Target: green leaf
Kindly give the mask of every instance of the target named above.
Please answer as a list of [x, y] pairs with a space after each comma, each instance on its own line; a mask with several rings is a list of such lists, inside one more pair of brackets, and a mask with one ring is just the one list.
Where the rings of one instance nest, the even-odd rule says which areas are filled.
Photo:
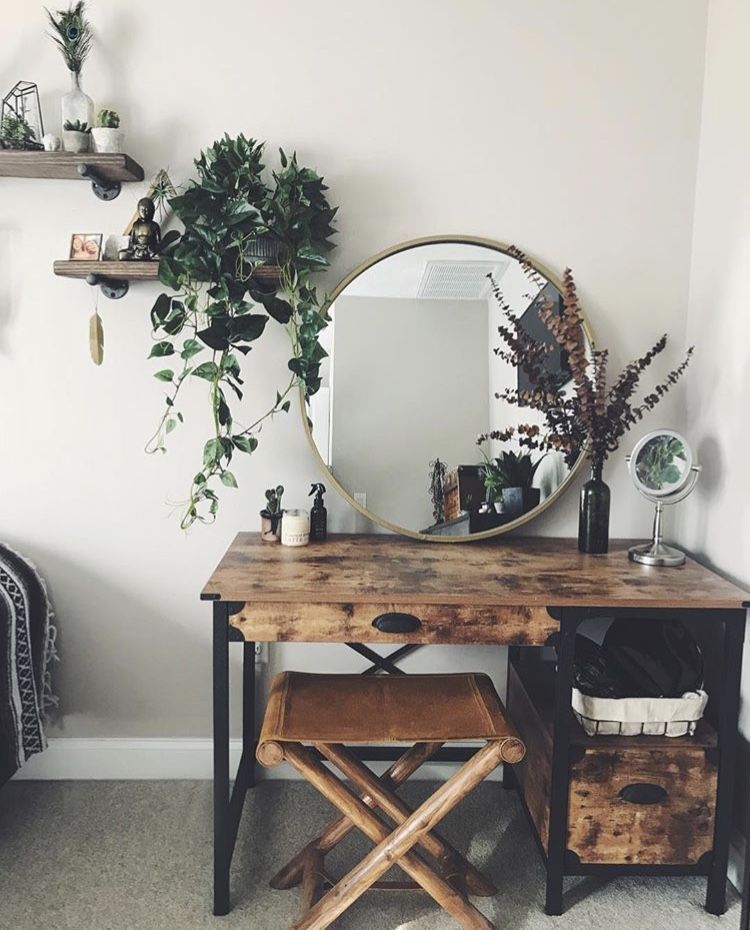
[[209, 468], [217, 464], [221, 458], [223, 450], [219, 439], [214, 438], [205, 443], [203, 454], [203, 465]]
[[167, 256], [162, 256], [159, 262], [159, 280], [167, 286], [175, 290], [179, 290], [179, 282], [177, 269], [178, 267], [174, 259]]
[[260, 337], [268, 321], [268, 317], [261, 314], [244, 314], [239, 317], [233, 318], [231, 321], [229, 330], [232, 341], [241, 340], [247, 342], [253, 341]]
[[174, 354], [174, 347], [172, 343], [167, 341], [162, 341], [153, 345], [148, 358], [169, 356]]
[[155, 378], [161, 381], [167, 382], [171, 382], [174, 377], [174, 371], [170, 369], [165, 369], [157, 372], [154, 375]]
[[153, 305], [151, 312], [151, 319], [153, 328], [157, 329], [160, 324], [165, 320], [171, 307], [171, 302], [172, 298], [166, 293], [161, 293]]
[[180, 238], [180, 233], [176, 230], [170, 230], [162, 237], [159, 248], [162, 255], [171, 250], [176, 245]]
[[233, 474], [229, 471], [224, 470], [221, 474], [221, 481], [225, 486], [234, 488], [238, 487], [236, 480]]
[[165, 423], [166, 433], [170, 433], [177, 425], [177, 421], [173, 418], [168, 418]]
[[258, 445], [258, 441], [255, 437], [239, 434], [232, 437], [232, 443], [238, 450], [249, 454], [255, 451]]
[[210, 325], [206, 328], [197, 332], [197, 337], [203, 342], [211, 348], [217, 351], [225, 351], [229, 345], [230, 319], [224, 312], [222, 314], [211, 317]]
[[288, 323], [291, 318], [293, 311], [291, 305], [286, 301], [280, 298], [274, 297], [270, 297], [263, 300], [263, 305], [268, 313], [273, 319], [282, 324]]
[[[186, 317], [186, 312], [182, 309], [178, 309], [162, 324], [162, 328], [168, 335], [177, 335], [182, 329], [185, 323]], [[175, 306], [181, 306], [175, 301]]]
[[218, 366], [212, 361], [207, 361], [198, 366], [192, 371], [192, 375], [196, 377], [211, 381], [215, 380], [219, 373]]
[[187, 360], [203, 351], [203, 347], [196, 339], [190, 338], [184, 341], [182, 350], [180, 354], [182, 358]]

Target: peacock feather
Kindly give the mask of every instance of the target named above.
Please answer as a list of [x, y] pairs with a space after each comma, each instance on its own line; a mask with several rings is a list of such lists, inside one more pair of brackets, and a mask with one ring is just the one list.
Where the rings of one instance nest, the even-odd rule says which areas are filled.
[[79, 74], [91, 49], [93, 35], [90, 25], [85, 17], [85, 0], [79, 0], [76, 4], [71, 6], [66, 10], [59, 10], [54, 13], [46, 8], [46, 12], [53, 30], [51, 37], [63, 56], [69, 70]]

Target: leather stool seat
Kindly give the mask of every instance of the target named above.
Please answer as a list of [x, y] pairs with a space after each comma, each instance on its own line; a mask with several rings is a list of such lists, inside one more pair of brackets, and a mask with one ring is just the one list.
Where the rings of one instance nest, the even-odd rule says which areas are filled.
[[511, 740], [505, 750], [506, 761], [518, 761], [513, 755], [513, 747], [522, 752], [523, 747], [505, 718], [503, 707], [488, 676], [483, 674], [437, 674], [390, 676], [313, 674], [287, 671], [277, 675], [273, 681], [259, 742], [258, 759], [264, 763], [263, 746], [271, 742], [338, 743], [358, 743], [441, 742], [471, 740]]

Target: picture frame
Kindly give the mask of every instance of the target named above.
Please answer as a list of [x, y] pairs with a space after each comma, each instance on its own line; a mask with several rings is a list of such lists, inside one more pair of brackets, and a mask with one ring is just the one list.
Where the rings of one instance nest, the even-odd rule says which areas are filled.
[[97, 261], [101, 260], [103, 235], [100, 233], [95, 234], [89, 233], [75, 233], [71, 235], [70, 252], [69, 257], [71, 261]]

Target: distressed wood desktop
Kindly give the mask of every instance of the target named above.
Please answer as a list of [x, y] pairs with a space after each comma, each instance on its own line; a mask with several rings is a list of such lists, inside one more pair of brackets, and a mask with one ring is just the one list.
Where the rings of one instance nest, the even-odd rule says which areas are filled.
[[[339, 535], [299, 549], [264, 543], [256, 533], [239, 533], [204, 588], [201, 597], [213, 603], [214, 798], [214, 914], [227, 914], [230, 906], [229, 883], [230, 866], [246, 791], [255, 783], [255, 643], [282, 641], [346, 644], [373, 663], [363, 674], [379, 671], [403, 675], [396, 662], [414, 649], [431, 644], [478, 644], [510, 647], [512, 687], [523, 679], [525, 648], [555, 644], [558, 657], [551, 687], [548, 725], [537, 720], [539, 760], [548, 749], [544, 811], [529, 809], [540, 802], [533, 767], [518, 775], [519, 793], [532, 822], [547, 868], [546, 911], [552, 916], [563, 912], [563, 875], [597, 874], [686, 874], [707, 876], [706, 910], [714, 914], [724, 913], [743, 645], [748, 594], [692, 560], [678, 568], [654, 568], [628, 562], [626, 541], [613, 541], [608, 555], [581, 555], [573, 539], [515, 538], [460, 545], [431, 545], [401, 537], [378, 535]], [[715, 768], [715, 803], [706, 850], [696, 862], [617, 862], [585, 861], [568, 847], [575, 834], [568, 812], [576, 819], [581, 799], [571, 789], [571, 769], [581, 757], [581, 733], [570, 711], [575, 637], [580, 622], [597, 616], [625, 618], [680, 618], [700, 629], [718, 655], [718, 673], [709, 686], [712, 736], [680, 740], [674, 745], [705, 750]], [[234, 787], [230, 795], [229, 746], [229, 642], [243, 642], [243, 749]], [[609, 738], [588, 741], [589, 748], [636, 749], [658, 749], [651, 737]], [[362, 759], [394, 759], [390, 747], [361, 747]], [[441, 758], [461, 762], [473, 749], [453, 749]], [[374, 644], [399, 645], [385, 658], [370, 648]], [[667, 774], [672, 781], [686, 777], [678, 765]], [[523, 714], [524, 691], [520, 689], [515, 712]]]

